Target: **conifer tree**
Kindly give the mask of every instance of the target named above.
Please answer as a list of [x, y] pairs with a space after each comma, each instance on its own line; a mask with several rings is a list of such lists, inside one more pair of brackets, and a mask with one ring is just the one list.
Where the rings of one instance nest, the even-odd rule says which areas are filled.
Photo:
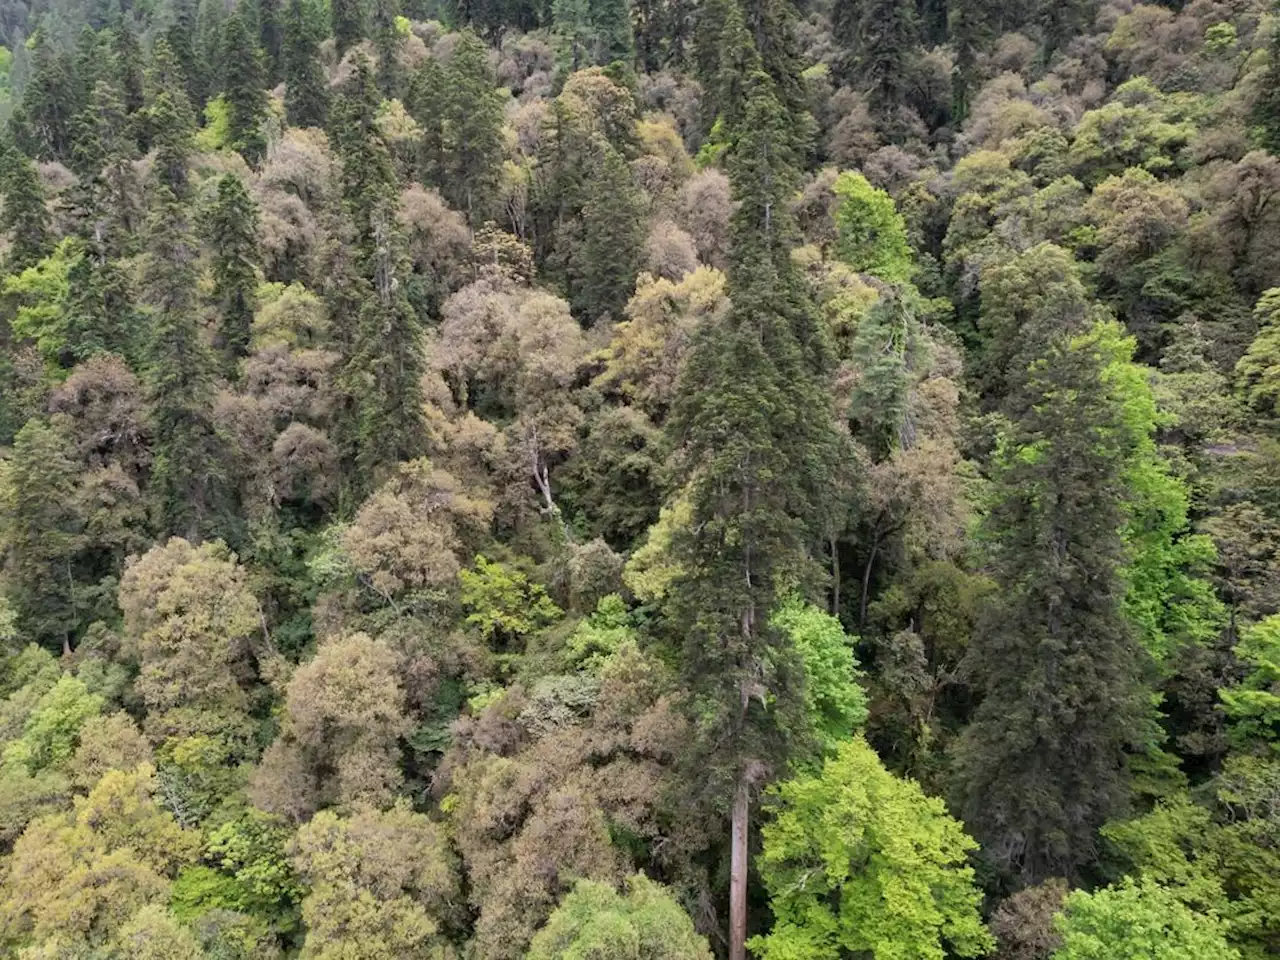
[[814, 567], [808, 555], [819, 508], [823, 478], [829, 476], [836, 441], [825, 391], [830, 352], [790, 259], [791, 229], [785, 205], [795, 179], [792, 131], [766, 74], [751, 75], [743, 122], [734, 134], [729, 170], [738, 206], [732, 221], [733, 258], [728, 279], [732, 308], [724, 318], [702, 327], [689, 351], [668, 426], [692, 515], [690, 524], [673, 539], [672, 550], [685, 574], [672, 586], [667, 608], [683, 640], [683, 669], [701, 704], [703, 743], [697, 758], [712, 784], [731, 798], [730, 958], [745, 957], [747, 840], [751, 794], [763, 778], [780, 770], [795, 747], [785, 732], [802, 728], [793, 718], [801, 707], [795, 653], [767, 619], [784, 592], [813, 582]]
[[199, 248], [190, 223], [188, 165], [194, 126], [187, 97], [171, 67], [172, 53], [163, 41], [157, 42], [150, 79], [153, 100], [148, 108], [157, 149], [149, 192], [143, 276], [144, 302], [150, 313], [150, 330], [145, 356], [147, 388], [153, 416], [153, 464], [151, 488], [155, 527], [162, 533], [198, 539], [211, 528], [219, 463], [216, 433], [210, 419], [214, 362], [203, 340], [196, 299]]
[[272, 86], [283, 77], [284, 22], [285, 17], [280, 0], [257, 0], [256, 7], [259, 43], [262, 53], [264, 78], [267, 86]]
[[126, 114], [131, 116], [142, 108], [144, 100], [143, 57], [137, 37], [127, 21], [120, 19], [112, 29], [112, 54], [113, 80], [120, 91]]
[[1107, 376], [1109, 331], [1105, 322], [1083, 330], [1050, 325], [1038, 359], [1017, 380], [1005, 409], [1009, 425], [997, 449], [992, 506], [984, 527], [991, 550], [990, 571], [1000, 586], [1000, 597], [976, 632], [970, 649], [971, 667], [985, 698], [958, 746], [964, 817], [990, 861], [1021, 884], [1031, 885], [1056, 875], [1076, 879], [1096, 855], [1096, 829], [1125, 810], [1128, 797], [1126, 751], [1139, 747], [1148, 694], [1142, 686], [1142, 654], [1122, 608], [1124, 597], [1126, 470], [1144, 438], [1136, 436], [1117, 382]]
[[483, 42], [472, 31], [463, 31], [446, 72], [444, 86], [444, 160], [446, 167], [442, 175], [442, 194], [453, 208], [463, 212], [477, 226], [492, 215], [501, 170], [502, 156], [503, 101]]
[[397, 219], [398, 189], [389, 151], [374, 125], [380, 100], [368, 58], [357, 56], [354, 73], [333, 106], [331, 122], [333, 140], [341, 159], [344, 203], [355, 229], [354, 242], [359, 271], [353, 282], [360, 288], [356, 300], [362, 304], [350, 344], [345, 347], [341, 381], [354, 406], [354, 418], [342, 427], [347, 458], [357, 465], [362, 484], [376, 483], [387, 467], [421, 454], [425, 438], [421, 384], [423, 365], [422, 323], [409, 302], [404, 281], [407, 271]]
[[79, 362], [99, 353], [112, 353], [133, 362], [137, 354], [133, 333], [135, 315], [126, 278], [117, 265], [88, 243], [84, 252], [68, 270], [68, 285], [66, 342], [73, 357]]
[[401, 42], [397, 21], [399, 6], [396, 0], [373, 0], [372, 19], [372, 33], [377, 62], [377, 85], [384, 98], [400, 98], [403, 78], [398, 55]]
[[893, 118], [898, 108], [905, 104], [910, 80], [909, 62], [918, 41], [915, 3], [911, 0], [864, 0], [859, 32], [857, 66], [859, 86], [866, 91], [871, 106], [892, 136], [898, 125]]
[[68, 650], [78, 625], [74, 560], [83, 543], [83, 524], [74, 509], [77, 470], [66, 434], [46, 417], [31, 418], [17, 434], [5, 476], [0, 484], [0, 541], [6, 546], [5, 580], [25, 633], [54, 649]]
[[351, 47], [357, 44], [366, 37], [368, 14], [364, 0], [332, 0], [330, 6], [332, 30], [335, 39], [336, 51], [340, 57]]
[[410, 82], [405, 104], [406, 108], [422, 131], [417, 153], [417, 175], [422, 184], [438, 187], [442, 185], [445, 167], [444, 146], [444, 121], [446, 101], [449, 95], [448, 80], [444, 69], [434, 57], [429, 57], [415, 70]]
[[238, 361], [248, 353], [255, 302], [258, 258], [257, 245], [258, 209], [239, 177], [229, 173], [219, 180], [217, 197], [209, 215], [208, 227], [210, 244], [214, 252], [213, 274], [214, 282], [213, 297], [221, 314], [216, 342], [223, 354], [228, 375], [234, 373]]
[[287, 121], [291, 126], [306, 127], [323, 127], [327, 120], [328, 108], [328, 87], [318, 56], [318, 45], [303, 0], [289, 0], [284, 23], [282, 56], [284, 77], [286, 86], [284, 101]]
[[168, 26], [164, 34], [164, 38], [182, 78], [190, 107], [194, 110], [202, 110], [207, 96], [207, 89], [204, 84], [204, 64], [206, 59], [199, 47], [199, 0], [172, 0]]
[[262, 125], [267, 115], [267, 101], [263, 86], [262, 56], [254, 34], [249, 30], [244, 17], [243, 1], [234, 9], [224, 25], [222, 51], [222, 64], [224, 72], [223, 94], [229, 110], [228, 133], [231, 145], [240, 153], [251, 167], [259, 165], [266, 148], [266, 143]]
[[635, 288], [635, 280], [640, 267], [644, 238], [644, 219], [643, 200], [636, 187], [629, 167], [615, 148], [598, 138], [595, 160], [587, 180], [587, 193], [581, 219], [582, 238], [569, 259], [569, 299], [580, 318], [589, 325], [609, 317], [619, 320]]
[[5, 269], [10, 272], [17, 272], [32, 266], [51, 252], [53, 245], [50, 234], [51, 222], [45, 203], [44, 191], [34, 164], [6, 137], [0, 144], [0, 192], [3, 196], [5, 226], [10, 236], [10, 246], [5, 259]]
[[31, 57], [32, 73], [23, 94], [19, 124], [23, 134], [22, 148], [35, 159], [66, 161], [71, 157], [73, 116], [78, 112], [75, 79], [69, 57], [59, 52], [41, 29], [35, 35]]

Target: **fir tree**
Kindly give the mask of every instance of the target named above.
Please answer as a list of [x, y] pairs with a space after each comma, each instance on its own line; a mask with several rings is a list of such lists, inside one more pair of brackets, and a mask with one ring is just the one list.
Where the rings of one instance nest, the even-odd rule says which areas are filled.
[[280, 0], [256, 0], [259, 45], [262, 50], [265, 86], [274, 86], [283, 76], [284, 27], [285, 15]]
[[337, 54], [341, 56], [351, 47], [357, 44], [366, 37], [368, 13], [364, 0], [332, 0], [330, 5], [332, 29], [335, 40]]
[[1000, 586], [1000, 599], [977, 630], [970, 649], [971, 670], [985, 697], [958, 747], [965, 822], [974, 830], [988, 859], [1023, 885], [1058, 876], [1077, 879], [1097, 852], [1096, 829], [1124, 812], [1128, 798], [1126, 751], [1139, 747], [1148, 694], [1141, 684], [1141, 653], [1124, 611], [1126, 468], [1144, 438], [1135, 436], [1116, 382], [1106, 376], [1105, 324], [1085, 331], [1054, 329], [1038, 360], [1019, 378], [1006, 407], [1009, 426], [1000, 443], [985, 536], [991, 547], [990, 571]]
[[66, 342], [72, 355], [77, 363], [99, 353], [113, 353], [131, 362], [138, 357], [133, 335], [135, 316], [125, 276], [113, 262], [88, 247], [72, 265], [68, 273], [68, 286]]
[[395, 0], [373, 0], [372, 21], [373, 39], [377, 62], [377, 84], [384, 98], [392, 99], [400, 97], [403, 78], [399, 60], [399, 51], [401, 40], [397, 23], [400, 8]]
[[219, 180], [217, 198], [210, 212], [208, 222], [209, 241], [214, 253], [213, 273], [214, 283], [213, 297], [219, 309], [220, 319], [217, 343], [223, 354], [228, 372], [233, 373], [239, 360], [248, 353], [257, 284], [257, 209], [239, 177], [228, 173]]
[[73, 117], [78, 113], [75, 76], [69, 58], [56, 49], [43, 30], [36, 33], [31, 57], [32, 73], [23, 94], [20, 119], [23, 132], [23, 149], [36, 159], [66, 161], [71, 158]]
[[503, 100], [483, 42], [471, 31], [463, 31], [446, 72], [444, 87], [444, 163], [442, 194], [451, 206], [467, 215], [474, 225], [480, 224], [492, 214], [500, 176], [502, 157]]
[[867, 94], [871, 107], [892, 135], [900, 126], [894, 118], [899, 108], [905, 105], [910, 81], [909, 63], [919, 39], [914, 0], [864, 0], [859, 32], [858, 65], [858, 84]]
[[83, 523], [74, 510], [77, 469], [66, 434], [45, 417], [31, 418], [16, 435], [5, 482], [0, 488], [0, 518], [3, 522], [2, 539], [6, 547], [5, 582], [25, 633], [49, 647], [70, 651], [72, 637], [80, 626], [76, 602], [78, 589], [75, 577], [75, 558], [83, 543]]
[[429, 57], [416, 69], [410, 82], [405, 106], [422, 131], [416, 158], [418, 179], [424, 184], [438, 187], [442, 185], [445, 168], [444, 143], [444, 122], [446, 103], [449, 94], [447, 77], [444, 69], [434, 57]]
[[220, 460], [216, 434], [210, 418], [214, 362], [203, 340], [196, 298], [199, 248], [190, 223], [188, 164], [194, 125], [186, 96], [172, 67], [172, 53], [163, 41], [158, 41], [149, 78], [153, 99], [148, 108], [157, 147], [149, 193], [143, 272], [143, 297], [151, 321], [145, 357], [147, 392], [152, 409], [153, 463], [151, 488], [154, 525], [161, 532], [197, 539], [211, 528]]
[[318, 45], [303, 0], [289, 0], [285, 18], [282, 56], [284, 77], [286, 86], [284, 101], [287, 121], [291, 126], [306, 127], [323, 127], [327, 121], [328, 107], [328, 92], [327, 83], [318, 56]]
[[172, 0], [169, 24], [163, 36], [182, 78], [189, 103], [194, 110], [202, 110], [208, 94], [208, 88], [205, 83], [205, 65], [208, 61], [200, 42], [200, 19], [199, 0]]
[[602, 139], [597, 141], [596, 159], [587, 181], [587, 197], [581, 217], [582, 238], [570, 259], [569, 270], [570, 278], [569, 299], [577, 313], [588, 326], [606, 318], [622, 319], [624, 307], [634, 291], [645, 239], [643, 201], [634, 183], [630, 169], [616, 149]]
[[17, 272], [32, 266], [52, 251], [51, 222], [45, 203], [44, 191], [34, 164], [6, 137], [0, 144], [0, 191], [3, 195], [5, 226], [10, 236], [10, 247], [5, 258], [5, 269], [10, 272]]
[[672, 586], [667, 609], [683, 639], [683, 669], [701, 704], [703, 743], [697, 758], [713, 785], [732, 797], [730, 924], [730, 958], [745, 957], [747, 832], [751, 792], [762, 778], [782, 768], [795, 745], [788, 737], [801, 701], [794, 652], [767, 620], [784, 591], [812, 582], [814, 566], [808, 555], [821, 502], [823, 478], [830, 476], [835, 439], [826, 392], [829, 352], [810, 303], [789, 259], [792, 234], [785, 203], [795, 179], [792, 133], [768, 77], [759, 71], [751, 77], [743, 122], [730, 156], [730, 175], [738, 205], [732, 224], [733, 258], [728, 279], [732, 308], [724, 318], [702, 327], [689, 351], [668, 428], [679, 453], [679, 472], [692, 512], [691, 522], [672, 542], [683, 576]]
[[393, 464], [421, 454], [425, 440], [421, 385], [423, 366], [421, 322], [409, 302], [403, 277], [407, 275], [396, 216], [398, 190], [390, 154], [375, 127], [379, 98], [371, 66], [366, 57], [358, 56], [354, 74], [335, 103], [332, 118], [332, 136], [342, 162], [343, 199], [354, 228], [358, 273], [352, 280], [360, 310], [349, 346], [345, 346], [341, 382], [352, 402], [353, 416], [340, 429], [347, 456], [357, 467], [362, 484], [374, 483]]
[[231, 145], [242, 155], [252, 168], [259, 164], [267, 147], [262, 126], [267, 116], [267, 99], [263, 88], [262, 57], [254, 34], [247, 28], [242, 2], [233, 11], [223, 27], [222, 62], [225, 77], [222, 89], [229, 110], [228, 134]]

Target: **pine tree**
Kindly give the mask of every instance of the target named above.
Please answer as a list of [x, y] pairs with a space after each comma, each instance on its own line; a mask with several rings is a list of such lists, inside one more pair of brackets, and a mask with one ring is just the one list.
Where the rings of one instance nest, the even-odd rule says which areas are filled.
[[332, 0], [330, 5], [332, 29], [335, 40], [337, 55], [342, 56], [351, 47], [357, 44], [366, 37], [368, 15], [364, 0]]
[[213, 274], [214, 280], [213, 297], [221, 315], [217, 343], [223, 354], [228, 374], [234, 373], [238, 361], [247, 354], [249, 349], [257, 283], [257, 208], [239, 177], [228, 173], [219, 180], [217, 198], [210, 212], [208, 223], [209, 242], [214, 252]]
[[1253, 109], [1253, 121], [1260, 129], [1262, 146], [1273, 154], [1280, 155], [1280, 27], [1275, 27], [1273, 31], [1268, 50], [1268, 63], [1258, 88], [1259, 94]]
[[498, 191], [502, 159], [503, 100], [483, 43], [472, 31], [463, 31], [447, 69], [444, 87], [444, 170], [442, 176], [442, 194], [453, 208], [465, 213], [475, 226], [491, 216]]
[[429, 57], [416, 69], [410, 82], [405, 106], [422, 131], [417, 153], [417, 178], [425, 185], [441, 187], [445, 173], [444, 138], [444, 121], [449, 82], [444, 69], [434, 57]]
[[857, 59], [858, 84], [866, 92], [873, 111], [892, 136], [899, 126], [894, 118], [898, 109], [906, 103], [910, 79], [910, 60], [918, 43], [918, 30], [914, 0], [864, 0], [863, 14], [859, 28], [860, 43]]
[[0, 188], [4, 201], [4, 221], [10, 236], [10, 245], [4, 265], [7, 272], [17, 272], [32, 266], [52, 251], [51, 222], [45, 203], [44, 191], [34, 164], [6, 137], [0, 144]]
[[1097, 827], [1124, 812], [1128, 798], [1126, 753], [1140, 745], [1150, 693], [1142, 687], [1142, 655], [1122, 607], [1124, 596], [1126, 471], [1144, 438], [1135, 435], [1116, 381], [1108, 376], [1107, 324], [1080, 331], [1054, 325], [1038, 359], [1018, 377], [1005, 410], [1009, 425], [997, 449], [991, 508], [983, 532], [991, 550], [989, 570], [999, 585], [999, 599], [974, 635], [969, 652], [974, 679], [985, 696], [957, 749], [964, 816], [993, 864], [1027, 886], [1058, 875], [1075, 881], [1097, 854]]
[[306, 127], [323, 127], [327, 121], [328, 109], [328, 87], [318, 56], [318, 46], [303, 0], [290, 0], [285, 17], [282, 56], [284, 77], [286, 86], [284, 101], [287, 121], [291, 126]]
[[242, 3], [234, 9], [224, 25], [222, 49], [222, 62], [224, 73], [223, 92], [229, 111], [228, 134], [231, 145], [240, 153], [251, 167], [257, 167], [265, 153], [266, 143], [262, 125], [267, 116], [267, 99], [263, 87], [262, 57], [254, 34], [247, 28]]
[[373, 0], [372, 21], [373, 40], [377, 62], [377, 85], [385, 99], [399, 98], [403, 81], [399, 58], [401, 39], [397, 23], [399, 6], [396, 0]]
[[156, 144], [156, 158], [150, 184], [143, 273], [143, 299], [150, 315], [150, 332], [145, 357], [147, 391], [152, 410], [154, 456], [151, 487], [155, 527], [159, 532], [198, 539], [211, 528], [220, 459], [215, 429], [210, 419], [214, 362], [204, 342], [196, 300], [199, 248], [190, 225], [188, 165], [194, 126], [185, 93], [172, 66], [172, 53], [163, 41], [157, 41], [149, 80], [153, 98], [148, 107]]
[[70, 650], [72, 637], [80, 626], [76, 600], [75, 558], [83, 543], [83, 523], [74, 510], [77, 469], [67, 436], [46, 417], [30, 418], [15, 438], [4, 485], [0, 485], [0, 539], [6, 546], [5, 580], [25, 634], [54, 649]]
[[685, 574], [672, 586], [667, 609], [683, 642], [682, 668], [699, 701], [704, 741], [695, 753], [711, 784], [733, 797], [731, 819], [730, 959], [745, 957], [747, 841], [751, 792], [763, 777], [780, 770], [796, 746], [786, 735], [800, 704], [794, 652], [767, 621], [783, 592], [812, 583], [815, 570], [809, 555], [825, 479], [832, 473], [835, 438], [826, 390], [830, 353], [803, 286], [790, 261], [792, 234], [785, 203], [795, 181], [793, 133], [768, 77], [759, 70], [750, 78], [743, 120], [728, 161], [737, 207], [732, 224], [733, 257], [729, 277], [731, 311], [700, 329], [689, 351], [668, 426], [692, 515], [691, 523], [673, 539], [673, 552]]

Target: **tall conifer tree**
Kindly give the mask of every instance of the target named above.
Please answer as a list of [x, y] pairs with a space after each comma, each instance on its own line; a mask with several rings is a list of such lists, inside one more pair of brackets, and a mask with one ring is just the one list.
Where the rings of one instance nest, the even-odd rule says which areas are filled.
[[44, 190], [33, 162], [17, 148], [10, 138], [6, 137], [0, 143], [0, 192], [3, 196], [5, 227], [10, 236], [10, 247], [5, 258], [5, 268], [12, 272], [20, 271], [35, 264], [52, 251], [51, 222], [45, 203]]
[[668, 428], [679, 453], [680, 474], [693, 517], [672, 543], [684, 574], [671, 589], [668, 609], [683, 639], [683, 670], [699, 698], [703, 737], [698, 759], [722, 798], [731, 797], [730, 959], [745, 958], [747, 843], [752, 792], [783, 767], [795, 745], [786, 732], [802, 729], [800, 683], [795, 654], [786, 638], [769, 625], [769, 615], [785, 591], [812, 585], [816, 568], [809, 556], [825, 478], [830, 476], [836, 441], [826, 392], [830, 353], [811, 304], [789, 258], [793, 237], [786, 204], [795, 180], [793, 132], [768, 76], [759, 70], [750, 76], [742, 125], [735, 131], [728, 167], [738, 207], [732, 220], [731, 311], [700, 329], [686, 361]]
[[262, 127], [267, 115], [267, 100], [263, 85], [262, 55], [255, 35], [249, 29], [244, 16], [244, 4], [242, 0], [227, 19], [223, 28], [222, 63], [224, 74], [223, 92], [228, 108], [228, 133], [231, 144], [253, 168], [259, 164], [266, 149], [266, 142]]
[[367, 23], [368, 15], [365, 0], [332, 0], [330, 6], [332, 30], [335, 39], [336, 49], [339, 56], [343, 55], [349, 48], [357, 44], [366, 37], [368, 30]]
[[302, 127], [323, 127], [327, 120], [329, 101], [327, 83], [318, 56], [318, 44], [303, 0], [289, 0], [285, 17], [282, 59], [286, 87], [284, 101], [287, 121], [290, 125]]
[[160, 40], [152, 57], [150, 118], [156, 142], [156, 157], [148, 194], [148, 214], [143, 272], [143, 292], [151, 323], [145, 359], [147, 387], [153, 415], [153, 466], [151, 487], [155, 526], [159, 532], [198, 540], [212, 528], [220, 459], [216, 434], [211, 418], [214, 360], [203, 339], [196, 300], [199, 249], [191, 226], [188, 167], [194, 126], [185, 91], [175, 81], [175, 72], [171, 69], [172, 51]]
[[239, 177], [228, 173], [219, 180], [217, 197], [208, 218], [209, 241], [214, 253], [213, 273], [214, 283], [213, 298], [218, 307], [220, 318], [217, 340], [228, 373], [233, 374], [239, 360], [248, 353], [254, 311], [258, 264], [257, 235], [258, 213], [256, 206]]

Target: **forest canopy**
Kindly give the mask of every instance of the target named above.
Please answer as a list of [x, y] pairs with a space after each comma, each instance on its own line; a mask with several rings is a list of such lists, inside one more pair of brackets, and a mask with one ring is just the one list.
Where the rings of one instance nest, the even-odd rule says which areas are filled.
[[0, 954], [26, 960], [819, 960], [1128, 960], [1258, 960], [1280, 954], [1280, 14], [1272, 0], [1089, 0], [1003, 5], [982, 0], [2, 0], [0, 36]]

